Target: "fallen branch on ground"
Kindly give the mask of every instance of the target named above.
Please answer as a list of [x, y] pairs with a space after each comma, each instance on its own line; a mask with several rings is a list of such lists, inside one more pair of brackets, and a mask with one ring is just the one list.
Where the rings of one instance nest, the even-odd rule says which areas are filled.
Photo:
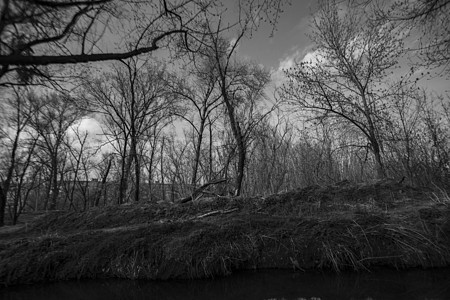
[[195, 190], [194, 191], [191, 195], [182, 199], [176, 202], [182, 203], [186, 203], [193, 200], [194, 199], [202, 193], [204, 192], [204, 191], [208, 186], [217, 184], [222, 183], [226, 181], [226, 179], [222, 179], [220, 180], [209, 182], [201, 186]]
[[232, 208], [234, 209], [226, 210], [218, 210], [212, 211], [196, 217], [192, 218], [193, 219], [198, 219], [207, 217], [219, 214], [228, 214], [239, 210], [239, 208]]

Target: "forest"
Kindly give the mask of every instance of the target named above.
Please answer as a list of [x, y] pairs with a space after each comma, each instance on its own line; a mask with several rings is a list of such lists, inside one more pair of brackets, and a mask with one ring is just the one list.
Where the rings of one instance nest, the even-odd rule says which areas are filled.
[[[381, 267], [394, 269], [450, 267], [450, 85], [450, 0], [324, 0], [308, 3], [279, 0], [3, 0], [0, 11], [0, 286], [94, 278], [167, 279], [215, 278], [239, 270], [277, 268], [295, 270], [370, 271]], [[285, 29], [289, 17], [294, 27], [305, 31], [309, 41], [287, 51], [288, 56], [272, 56], [271, 68], [262, 59], [265, 49], [277, 45], [276, 36], [283, 36], [292, 43], [294, 31]], [[310, 14], [298, 10], [310, 8]]]
[[[343, 182], [359, 183], [390, 180], [416, 187], [433, 188], [445, 197], [450, 187], [450, 113], [449, 90], [428, 90], [427, 80], [449, 80], [449, 1], [321, 1], [309, 21], [313, 58], [296, 62], [276, 76], [255, 58], [239, 56], [239, 45], [263, 26], [276, 36], [277, 23], [292, 3], [279, 0], [241, 0], [233, 2], [234, 11], [219, 1], [184, 1], [70, 0], [6, 0], [0, 8], [0, 79], [1, 103], [0, 225], [17, 223], [22, 213], [57, 210], [83, 212], [94, 208], [136, 203], [174, 203], [212, 196], [266, 196], [315, 185], [323, 186]], [[82, 124], [95, 124], [91, 131]]]

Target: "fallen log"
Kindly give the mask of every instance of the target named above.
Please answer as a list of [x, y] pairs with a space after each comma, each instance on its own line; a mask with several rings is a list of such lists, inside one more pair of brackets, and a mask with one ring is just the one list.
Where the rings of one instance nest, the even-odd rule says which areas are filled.
[[212, 211], [196, 217], [192, 218], [193, 219], [199, 219], [215, 215], [220, 214], [228, 214], [239, 210], [239, 208], [232, 208], [234, 209], [224, 210], [218, 210]]
[[226, 179], [222, 179], [210, 182], [204, 184], [195, 190], [193, 192], [190, 196], [183, 198], [182, 199], [177, 201], [178, 202], [183, 204], [193, 200], [194, 199], [198, 196], [203, 193], [203, 192], [208, 186], [218, 184], [225, 182], [226, 182]]

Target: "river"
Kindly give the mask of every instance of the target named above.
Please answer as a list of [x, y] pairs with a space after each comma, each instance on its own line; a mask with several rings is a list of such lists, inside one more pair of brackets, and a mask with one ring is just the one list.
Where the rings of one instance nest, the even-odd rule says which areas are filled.
[[433, 270], [417, 270], [401, 271], [387, 270], [358, 273], [343, 273], [339, 274], [311, 272], [304, 273], [285, 270], [246, 271], [237, 273], [229, 277], [209, 280], [176, 280], [164, 281], [126, 280], [116, 279], [72, 281], [0, 288], [0, 299], [11, 300], [23, 300], [27, 299], [44, 300], [60, 299], [65, 300], [86, 299], [113, 300], [124, 299], [128, 300], [145, 299], [171, 300], [180, 299], [186, 300], [193, 299], [199, 300], [204, 299], [269, 299], [273, 300], [296, 299], [320, 300], [331, 299], [367, 300], [384, 299], [413, 299], [441, 300], [450, 299], [450, 269], [435, 269]]

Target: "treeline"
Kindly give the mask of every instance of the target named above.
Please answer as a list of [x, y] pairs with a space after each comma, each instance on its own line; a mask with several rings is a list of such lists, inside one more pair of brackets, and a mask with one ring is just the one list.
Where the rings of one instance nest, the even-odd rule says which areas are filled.
[[[34, 71], [24, 62], [14, 75], [9, 69], [3, 74], [2, 91], [5, 96], [2, 103], [0, 213], [0, 225], [8, 215], [14, 224], [24, 210], [65, 210], [84, 211], [94, 207], [146, 201], [175, 201], [193, 194], [202, 185], [212, 183], [202, 195], [267, 195], [306, 186], [332, 184], [342, 181], [360, 182], [387, 178], [417, 186], [433, 186], [449, 190], [450, 108], [448, 96], [424, 89], [420, 79], [426, 77], [428, 71], [438, 70], [440, 80], [449, 75], [448, 61], [429, 55], [433, 41], [444, 57], [448, 49], [439, 44], [440, 39], [421, 34], [422, 25], [428, 28], [445, 17], [450, 5], [417, 7], [413, 5], [396, 8], [406, 14], [403, 18], [395, 18], [369, 3], [349, 3], [345, 8], [331, 1], [322, 2], [311, 22], [313, 29], [311, 37], [315, 48], [310, 52], [312, 59], [299, 62], [284, 72], [284, 80], [276, 88], [273, 98], [268, 92], [273, 85], [270, 72], [257, 63], [240, 58], [237, 50], [240, 42], [255, 29], [255, 17], [272, 10], [250, 10], [257, 1], [249, 1], [249, 8], [233, 29], [236, 38], [229, 39], [227, 27], [217, 20], [217, 14], [203, 14], [192, 33], [170, 41], [173, 48], [170, 60], [135, 55], [109, 63], [98, 72], [93, 68], [82, 76], [71, 76], [70, 92], [56, 79]], [[429, 46], [412, 52], [404, 45], [412, 37], [421, 37]], [[94, 133], [84, 130], [82, 125], [94, 118], [100, 125]], [[176, 20], [187, 17], [165, 7], [166, 12]], [[408, 59], [413, 54], [418, 60]]]

